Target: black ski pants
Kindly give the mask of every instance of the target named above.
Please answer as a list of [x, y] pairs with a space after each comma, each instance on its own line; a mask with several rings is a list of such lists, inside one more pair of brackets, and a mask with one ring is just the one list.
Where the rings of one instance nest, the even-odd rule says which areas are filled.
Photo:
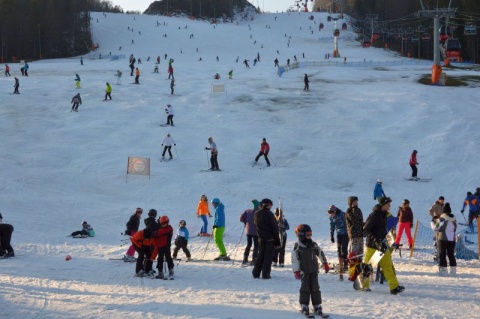
[[318, 272], [303, 274], [301, 281], [301, 286], [299, 291], [300, 293], [299, 299], [299, 303], [302, 304], [309, 305], [310, 300], [311, 298], [312, 305], [316, 306], [322, 304], [321, 294], [318, 279]]
[[410, 165], [410, 166], [412, 170], [412, 177], [417, 177], [417, 169], [416, 165]]
[[189, 250], [187, 247], [188, 243], [189, 242], [182, 237], [179, 237], [175, 242], [175, 247], [173, 251], [173, 258], [177, 258], [178, 253], [181, 248], [185, 254], [187, 258], [191, 258], [191, 255]]
[[268, 158], [268, 153], [258, 152], [260, 153], [256, 156], [255, 161], [256, 163], [262, 155], [263, 155], [265, 159], [268, 166], [270, 166], [270, 162]]
[[173, 260], [171, 255], [170, 246], [164, 246], [166, 247], [162, 247], [158, 248], [157, 268], [159, 272], [163, 272], [163, 265], [165, 259], [169, 270], [173, 270], [174, 266]]
[[138, 254], [138, 256], [136, 264], [136, 271], [134, 272], [138, 273], [140, 270], [144, 270], [146, 272], [152, 270], [153, 261], [150, 259], [153, 252], [153, 247], [151, 246], [146, 246], [138, 247], [134, 245], [135, 250]]
[[72, 110], [75, 111], [77, 111], [78, 110], [79, 102], [74, 102], [72, 106]]
[[14, 228], [12, 225], [8, 224], [0, 224], [0, 245], [2, 250], [6, 250], [9, 253], [14, 253], [14, 251], [10, 243], [12, 235]]
[[274, 250], [274, 239], [259, 238], [259, 250], [256, 262], [252, 271], [253, 278], [259, 278], [261, 273], [263, 278], [269, 278], [270, 276], [272, 262]]
[[217, 159], [217, 154], [213, 154], [212, 152], [210, 159], [211, 165], [211, 169], [219, 169], [219, 167]]
[[279, 248], [278, 246], [275, 250], [273, 258], [273, 262], [276, 263], [283, 264], [285, 263], [285, 249], [287, 240], [287, 236], [286, 233], [282, 236], [281, 240], [281, 244]]
[[171, 126], [175, 125], [173, 123], [173, 119], [174, 115], [168, 115], [167, 118], [167, 125], [171, 125]]
[[254, 261], [257, 259], [258, 253], [258, 236], [252, 235], [248, 235], [247, 233], [247, 246], [245, 247], [244, 254], [244, 261], [248, 261], [248, 257], [250, 253], [251, 248], [253, 242], [253, 250], [252, 261]]
[[171, 151], [171, 145], [169, 146], [164, 146], [164, 151], [163, 149], [162, 157], [164, 156], [167, 150], [168, 150], [168, 152], [170, 156], [171, 159], [173, 157]]
[[444, 241], [440, 240], [439, 242], [438, 240], [439, 260], [439, 266], [442, 267], [447, 267], [447, 257], [448, 255], [449, 262], [449, 266], [453, 267], [457, 265], [455, 257], [455, 241]]

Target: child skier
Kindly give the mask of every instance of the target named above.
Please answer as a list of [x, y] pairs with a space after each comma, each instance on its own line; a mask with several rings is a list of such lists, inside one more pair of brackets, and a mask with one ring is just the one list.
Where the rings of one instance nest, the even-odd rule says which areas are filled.
[[172, 237], [173, 237], [173, 228], [169, 224], [169, 218], [166, 216], [161, 216], [158, 220], [160, 227], [157, 233], [154, 241], [155, 245], [156, 252], [158, 252], [157, 267], [159, 274], [155, 277], [158, 279], [164, 279], [165, 276], [163, 272], [164, 268], [163, 264], [165, 260], [169, 271], [167, 279], [173, 279], [174, 271], [173, 272], [174, 265], [170, 250]]
[[90, 237], [94, 237], [95, 233], [92, 227], [85, 221], [82, 224], [82, 229], [83, 230], [79, 231], [72, 232], [71, 236], [77, 238], [83, 238]]
[[112, 91], [112, 87], [107, 81], [106, 86], [105, 92], [106, 92], [104, 100], [107, 100], [107, 96], [111, 101], [112, 99], [111, 95]]
[[199, 202], [197, 207], [197, 211], [196, 213], [197, 217], [201, 218], [203, 222], [203, 225], [199, 234], [197, 235], [202, 236], [210, 236], [207, 231], [208, 227], [208, 221], [207, 216], [211, 218], [212, 216], [210, 213], [209, 209], [209, 205], [207, 196], [204, 194], [202, 194]]
[[138, 254], [136, 265], [135, 274], [136, 277], [142, 277], [153, 274], [151, 270], [151, 256], [154, 251], [153, 244], [153, 238], [154, 230], [146, 228], [135, 233], [135, 235], [131, 237], [131, 241], [134, 247]]
[[326, 273], [329, 271], [328, 262], [321, 248], [311, 239], [312, 233], [311, 227], [306, 224], [300, 224], [295, 228], [295, 232], [298, 238], [298, 242], [295, 243], [291, 256], [293, 271], [296, 279], [301, 281], [299, 301], [301, 306], [301, 311], [305, 316], [309, 316], [309, 303], [311, 298], [314, 309], [314, 313], [323, 317], [325, 316], [322, 309], [321, 304], [322, 304], [321, 293], [318, 281], [318, 271], [319, 267], [317, 258], [319, 257]]
[[187, 245], [188, 245], [189, 233], [188, 229], [186, 227], [186, 221], [182, 219], [179, 223], [179, 229], [177, 230], [174, 245], [175, 243], [175, 247], [173, 251], [173, 259], [176, 259], [179, 250], [182, 249], [185, 254], [187, 258], [187, 261], [190, 261], [191, 257], [190, 251], [188, 250]]

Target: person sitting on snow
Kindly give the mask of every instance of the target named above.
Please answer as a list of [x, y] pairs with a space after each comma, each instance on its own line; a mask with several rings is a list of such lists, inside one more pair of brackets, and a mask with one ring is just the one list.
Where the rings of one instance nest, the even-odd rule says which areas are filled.
[[72, 237], [79, 238], [94, 237], [95, 233], [95, 232], [91, 226], [85, 221], [82, 224], [82, 230], [73, 232], [71, 235]]

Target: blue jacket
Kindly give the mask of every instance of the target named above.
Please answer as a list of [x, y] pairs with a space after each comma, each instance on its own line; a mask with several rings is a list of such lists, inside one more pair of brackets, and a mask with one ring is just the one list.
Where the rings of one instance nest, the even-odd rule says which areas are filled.
[[476, 213], [480, 211], [480, 201], [478, 197], [472, 194], [472, 195], [466, 197], [463, 204], [462, 211], [463, 211], [468, 204], [469, 207], [469, 211], [473, 213]]
[[215, 213], [213, 226], [218, 227], [225, 227], [225, 217], [224, 206], [222, 202], [215, 207]]
[[334, 216], [329, 218], [330, 220], [330, 231], [331, 235], [333, 235], [335, 230], [337, 231], [337, 234], [342, 235], [347, 234], [347, 228], [346, 224], [345, 213], [339, 209], [337, 207], [336, 213]]
[[184, 238], [187, 242], [189, 239], [189, 232], [187, 228], [185, 227], [180, 227], [177, 231], [175, 239], [179, 238], [180, 237], [184, 237]]
[[376, 199], [380, 197], [384, 197], [386, 196], [384, 192], [381, 184], [377, 182], [374, 188], [373, 195], [375, 200]]

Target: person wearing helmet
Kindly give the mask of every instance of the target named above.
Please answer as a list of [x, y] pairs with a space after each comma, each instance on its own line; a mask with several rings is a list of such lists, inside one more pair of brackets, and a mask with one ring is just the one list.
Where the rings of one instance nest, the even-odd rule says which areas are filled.
[[[377, 250], [384, 254], [378, 264], [382, 269], [389, 286], [391, 294], [395, 295], [404, 291], [405, 287], [400, 286], [394, 268], [391, 255], [392, 250], [388, 246], [386, 239], [387, 233], [387, 219], [391, 214], [389, 212], [392, 200], [388, 197], [381, 197], [379, 200], [379, 204], [375, 205], [371, 214], [367, 218], [363, 228], [366, 235], [366, 247], [364, 259], [365, 263], [369, 263], [371, 258]], [[369, 291], [369, 279], [367, 278], [363, 285], [364, 289], [365, 290]]]
[[179, 223], [179, 227], [177, 230], [174, 245], [175, 243], [175, 247], [173, 251], [173, 259], [176, 259], [179, 250], [182, 249], [185, 254], [187, 258], [187, 262], [191, 260], [191, 256], [190, 252], [187, 247], [189, 238], [189, 232], [187, 228], [186, 227], [186, 221], [182, 219]]
[[418, 180], [417, 175], [417, 169], [416, 165], [420, 164], [417, 161], [417, 150], [413, 150], [413, 151], [410, 158], [409, 163], [410, 166], [412, 170], [412, 179], [414, 180]]
[[256, 212], [254, 216], [254, 223], [255, 223], [259, 239], [259, 253], [252, 272], [253, 278], [260, 278], [260, 274], [263, 279], [270, 279], [271, 268], [275, 247], [279, 247], [281, 244], [279, 236], [279, 231], [277, 222], [271, 210], [273, 203], [270, 199], [264, 198], [261, 202], [261, 209]]
[[384, 193], [382, 185], [382, 181], [379, 179], [378, 178], [374, 188], [373, 194], [374, 200], [376, 200], [382, 197], [386, 197], [385, 193]]
[[347, 265], [346, 260], [348, 252], [348, 242], [349, 240], [347, 230], [345, 213], [335, 206], [331, 205], [327, 211], [330, 216], [329, 218], [330, 222], [330, 238], [332, 243], [335, 243], [334, 233], [337, 232], [337, 250], [339, 265], [339, 277], [340, 281], [343, 281], [343, 274], [345, 269]]
[[167, 125], [174, 126], [173, 122], [174, 112], [173, 106], [170, 104], [168, 104], [166, 110], [165, 108], [165, 112], [167, 115]]
[[[138, 231], [140, 224], [140, 219], [143, 212], [143, 208], [137, 208], [135, 212], [130, 218], [126, 225], [126, 228], [125, 235], [129, 236], [133, 236]], [[127, 262], [131, 262], [135, 261], [134, 255], [135, 253], [135, 249], [132, 244], [128, 249], [124, 257], [123, 256], [123, 260]]]
[[218, 154], [218, 150], [215, 142], [214, 142], [212, 137], [209, 137], [208, 140], [210, 147], [205, 147], [205, 150], [209, 150], [211, 151], [211, 155], [210, 160], [211, 166], [210, 170], [220, 170], [219, 167], [217, 158]]
[[154, 240], [155, 250], [151, 258], [153, 261], [158, 253], [157, 266], [158, 272], [157, 279], [165, 279], [164, 270], [164, 261], [166, 261], [169, 270], [167, 279], [173, 280], [174, 270], [173, 272], [174, 265], [172, 257], [170, 248], [173, 235], [173, 229], [169, 223], [169, 218], [166, 216], [161, 216], [158, 220], [160, 227], [157, 232]]
[[83, 238], [90, 237], [94, 237], [95, 233], [93, 229], [90, 224], [88, 224], [85, 220], [82, 224], [82, 230], [78, 231], [72, 232], [71, 236], [77, 238]]
[[254, 223], [254, 215], [258, 208], [260, 204], [257, 199], [254, 199], [251, 201], [253, 205], [253, 209], [248, 209], [243, 212], [240, 216], [240, 221], [245, 225], [245, 229], [247, 240], [247, 245], [244, 251], [244, 256], [242, 264], [244, 265], [248, 265], [248, 258], [252, 244], [253, 242], [253, 252], [251, 265], [255, 264], [256, 259], [258, 255], [258, 236], [255, 224]]
[[294, 246], [291, 257], [293, 271], [296, 279], [301, 281], [299, 300], [301, 307], [301, 311], [304, 315], [309, 316], [309, 304], [311, 299], [314, 309], [314, 313], [323, 316], [322, 301], [320, 288], [318, 280], [319, 267], [318, 260], [319, 258], [326, 273], [328, 273], [329, 269], [328, 262], [322, 250], [318, 244], [312, 240], [312, 230], [310, 226], [306, 224], [300, 224], [295, 229], [295, 233], [298, 239]]
[[197, 235], [202, 236], [210, 236], [207, 231], [208, 227], [208, 221], [207, 216], [211, 218], [212, 216], [210, 213], [209, 209], [209, 205], [207, 196], [204, 194], [202, 194], [199, 202], [197, 207], [197, 211], [196, 213], [197, 217], [201, 218], [203, 222], [203, 225], [199, 234]]
[[176, 145], [176, 144], [172, 137], [170, 133], [168, 133], [166, 137], [163, 140], [161, 145], [165, 147], [164, 148], [162, 155], [161, 161], [164, 161], [165, 159], [165, 155], [168, 149], [169, 157], [170, 155], [169, 160], [173, 159], [172, 152], [171, 153], [172, 143], [175, 147]]
[[227, 255], [226, 249], [223, 242], [223, 236], [225, 229], [225, 216], [224, 205], [218, 198], [214, 198], [211, 202], [215, 209], [213, 228], [213, 237], [216, 244], [220, 252], [219, 256], [213, 260], [231, 260]]
[[160, 225], [158, 224], [156, 219], [157, 215], [157, 210], [153, 209], [150, 209], [148, 213], [148, 216], [144, 221], [146, 228], [146, 229], [150, 229], [152, 232], [156, 232], [159, 229]]

